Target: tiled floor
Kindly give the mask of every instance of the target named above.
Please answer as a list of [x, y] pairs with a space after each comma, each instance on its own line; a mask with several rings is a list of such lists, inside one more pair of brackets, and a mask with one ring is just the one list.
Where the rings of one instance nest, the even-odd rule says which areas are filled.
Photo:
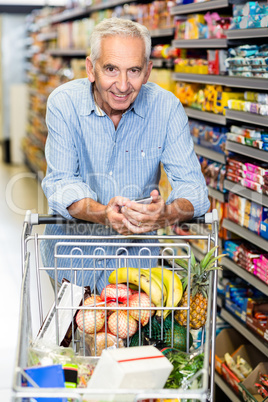
[[[16, 347], [18, 338], [18, 319], [20, 300], [20, 288], [22, 275], [21, 260], [21, 235], [23, 222], [26, 210], [31, 210], [32, 212], [47, 213], [47, 204], [40, 185], [33, 174], [24, 166], [12, 166], [0, 162], [0, 191], [1, 195], [0, 202], [0, 270], [1, 274], [0, 305], [1, 328], [0, 335], [0, 402], [10, 401], [10, 392]], [[2, 161], [1, 154], [0, 155], [0, 161]]]

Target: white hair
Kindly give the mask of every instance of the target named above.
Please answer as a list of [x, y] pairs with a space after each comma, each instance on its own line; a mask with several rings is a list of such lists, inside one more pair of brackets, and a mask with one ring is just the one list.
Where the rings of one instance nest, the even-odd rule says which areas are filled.
[[132, 37], [136, 37], [141, 39], [144, 41], [145, 49], [145, 58], [147, 65], [150, 59], [151, 49], [151, 37], [148, 29], [144, 26], [136, 22], [130, 20], [118, 18], [110, 18], [102, 20], [99, 24], [95, 26], [91, 34], [90, 39], [91, 57], [91, 61], [94, 67], [97, 60], [100, 56], [101, 46], [101, 40], [105, 37], [113, 36]]

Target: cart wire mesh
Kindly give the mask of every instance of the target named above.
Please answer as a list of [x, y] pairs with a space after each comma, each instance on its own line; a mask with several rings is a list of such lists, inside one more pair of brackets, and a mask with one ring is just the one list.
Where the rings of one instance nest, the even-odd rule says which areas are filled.
[[[91, 358], [96, 364], [99, 360], [97, 356], [97, 311], [101, 309], [105, 316], [104, 332], [105, 336], [105, 348], [108, 348], [107, 333], [108, 335], [107, 318], [111, 311], [117, 315], [117, 328], [119, 328], [118, 318], [120, 310], [126, 312], [128, 323], [131, 309], [128, 297], [125, 305], [119, 305], [117, 289], [115, 303], [112, 308], [106, 301], [100, 305], [97, 298], [98, 294], [96, 286], [98, 274], [103, 268], [98, 266], [100, 257], [104, 263], [104, 281], [107, 285], [111, 272], [116, 271], [116, 286], [119, 282], [117, 271], [121, 268], [126, 270], [126, 285], [130, 284], [129, 279], [133, 254], [128, 253], [129, 245], [137, 251], [134, 255], [139, 276], [144, 268], [148, 273], [150, 279], [149, 292], [150, 306], [146, 307], [139, 305], [134, 308], [139, 317], [136, 338], [137, 345], [142, 345], [143, 329], [141, 322], [141, 314], [148, 311], [149, 321], [147, 325], [149, 340], [152, 336], [153, 317], [156, 307], [151, 306], [152, 298], [152, 270], [157, 255], [158, 265], [162, 270], [168, 268], [172, 273], [172, 298], [174, 298], [174, 275], [180, 275], [182, 269], [174, 260], [185, 259], [188, 263], [188, 278], [189, 284], [191, 277], [191, 240], [199, 239], [207, 242], [207, 249], [218, 245], [218, 222], [217, 211], [213, 210], [211, 214], [206, 214], [204, 222], [211, 224], [211, 233], [183, 236], [177, 235], [151, 236], [147, 235], [133, 236], [91, 236], [53, 236], [32, 234], [33, 226], [44, 223], [51, 223], [51, 219], [42, 219], [40, 215], [27, 213], [23, 227], [22, 240], [22, 265], [23, 275], [21, 295], [19, 333], [13, 385], [14, 400], [27, 400], [54, 397], [76, 401], [133, 401], [173, 399], [186, 400], [213, 401], [214, 387], [214, 365], [217, 299], [217, 270], [210, 272], [206, 324], [203, 330], [199, 349], [204, 355], [203, 368], [179, 389], [100, 389], [78, 388], [74, 389], [54, 388], [41, 388], [27, 377], [25, 370], [28, 364], [28, 352], [30, 347], [44, 336], [46, 329], [53, 327], [54, 342], [59, 346], [63, 340], [62, 317], [68, 317], [71, 324], [69, 328], [70, 344], [76, 355], [83, 356], [88, 355], [85, 328], [85, 311], [94, 312], [94, 330], [90, 335], [94, 342], [90, 350]], [[161, 306], [156, 306], [159, 314], [160, 336], [159, 342], [163, 341], [164, 331], [164, 310], [170, 310], [169, 318], [171, 329], [170, 347], [174, 347], [174, 316], [176, 311], [186, 310], [187, 314], [186, 339], [185, 352], [190, 353], [190, 291], [187, 295], [187, 306], [165, 307], [162, 293]], [[55, 302], [45, 318], [44, 316], [42, 280], [41, 271], [54, 271]], [[54, 242], [54, 267], [42, 267], [40, 255], [40, 241]], [[64, 285], [58, 283], [59, 272], [68, 270], [71, 280], [68, 286], [70, 291], [64, 305], [61, 298]], [[32, 300], [31, 296], [32, 288], [36, 290], [37, 299], [34, 303], [37, 310], [39, 333], [33, 334]], [[85, 306], [87, 284], [84, 280], [85, 272], [91, 272], [94, 280], [90, 290], [94, 301]], [[75, 319], [78, 309], [82, 312], [83, 330], [76, 330]], [[126, 337], [124, 341], [124, 347], [131, 347], [132, 338], [128, 324]], [[115, 346], [119, 347], [121, 341], [117, 332]], [[200, 380], [198, 388], [191, 388], [196, 379]], [[68, 261], [69, 267], [61, 266], [62, 259]], [[111, 246], [116, 250], [114, 254], [107, 253]], [[140, 299], [142, 290], [139, 281], [138, 294]], [[68, 240], [68, 252], [62, 252]], [[87, 251], [93, 247], [95, 251], [89, 255]], [[81, 283], [77, 287], [77, 279], [80, 275]], [[81, 303], [77, 304], [77, 292]], [[209, 379], [209, 367], [211, 367], [211, 375]], [[89, 259], [92, 266], [86, 265]], [[114, 263], [106, 266], [107, 261]], [[162, 290], [164, 277], [162, 273]], [[53, 325], [50, 323], [53, 316]], [[214, 256], [218, 253], [216, 248]]]

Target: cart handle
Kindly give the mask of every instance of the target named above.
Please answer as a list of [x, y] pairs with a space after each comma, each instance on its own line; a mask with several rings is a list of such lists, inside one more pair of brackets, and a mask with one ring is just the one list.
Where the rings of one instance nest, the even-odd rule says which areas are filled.
[[[43, 214], [31, 213], [31, 211], [27, 211], [24, 222], [30, 225], [51, 224], [71, 224], [75, 223], [80, 224], [80, 223], [87, 224], [95, 224], [92, 222], [76, 219], [66, 219], [60, 215], [56, 214], [55, 215]], [[218, 213], [216, 209], [213, 209], [211, 213], [207, 213], [200, 217], [195, 218], [189, 221], [184, 222], [182, 223], [195, 224], [210, 224], [214, 222], [218, 222]]]

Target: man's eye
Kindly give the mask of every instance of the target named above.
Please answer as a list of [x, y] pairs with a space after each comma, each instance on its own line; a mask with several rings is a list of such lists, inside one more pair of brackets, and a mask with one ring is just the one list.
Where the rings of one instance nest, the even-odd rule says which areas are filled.
[[115, 67], [111, 66], [107, 66], [105, 69], [105, 73], [111, 75], [117, 74], [116, 73], [117, 71]]
[[132, 70], [131, 68], [131, 73], [133, 74], [137, 74], [141, 71], [139, 69], [133, 68]]

